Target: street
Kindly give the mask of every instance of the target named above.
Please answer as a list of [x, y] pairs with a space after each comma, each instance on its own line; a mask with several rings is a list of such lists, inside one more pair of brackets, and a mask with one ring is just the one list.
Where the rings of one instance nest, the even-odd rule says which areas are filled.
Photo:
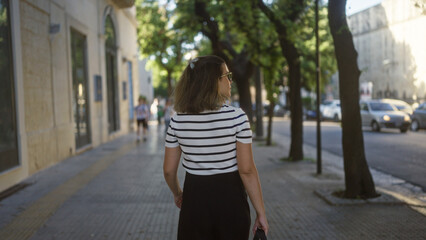
[[[426, 188], [426, 131], [413, 132], [409, 131], [403, 135], [397, 130], [383, 130], [380, 132], [373, 132], [368, 128], [363, 128], [365, 152], [369, 166], [375, 169], [402, 179], [421, 187], [425, 192]], [[322, 149], [338, 155], [342, 157], [341, 132], [340, 122], [321, 122]], [[304, 121], [304, 143], [312, 146], [316, 146], [316, 121]], [[290, 136], [290, 120], [274, 120], [273, 131], [286, 136]]]

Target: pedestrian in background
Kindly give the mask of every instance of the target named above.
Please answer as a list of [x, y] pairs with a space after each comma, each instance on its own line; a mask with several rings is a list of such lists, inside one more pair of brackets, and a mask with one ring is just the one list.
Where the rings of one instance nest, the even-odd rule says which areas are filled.
[[[262, 229], [267, 233], [269, 228], [266, 216], [260, 183], [257, 170], [252, 156], [252, 133], [247, 116], [240, 108], [224, 105], [231, 95], [232, 74], [228, 69], [223, 59], [215, 56], [206, 56], [193, 59], [185, 69], [176, 87], [174, 96], [176, 113], [172, 118], [166, 136], [164, 164], [163, 168], [165, 179], [174, 196], [175, 204], [180, 210], [178, 230], [178, 240], [206, 239], [218, 240], [222, 239], [247, 240], [250, 232], [250, 212], [246, 194], [247, 192], [257, 215], [253, 228], [253, 232], [258, 228]], [[181, 155], [183, 155], [183, 166], [186, 171], [184, 186], [182, 191], [177, 176], [177, 171]]]
[[161, 119], [163, 118], [164, 114], [164, 108], [161, 104], [160, 98], [158, 101], [157, 110], [157, 117], [159, 127], [161, 124]]
[[147, 104], [146, 103], [146, 99], [144, 96], [140, 96], [138, 100], [138, 104], [135, 108], [136, 115], [137, 119], [137, 129], [136, 133], [137, 137], [137, 141], [140, 141], [140, 137], [141, 127], [143, 130], [142, 129], [143, 140], [146, 141], [147, 139], [148, 122], [150, 114], [150, 110]]
[[164, 115], [165, 131], [166, 133], [170, 123], [171, 117], [174, 113], [173, 104], [172, 106], [172, 101], [170, 98], [168, 100], [167, 98], [164, 109]]

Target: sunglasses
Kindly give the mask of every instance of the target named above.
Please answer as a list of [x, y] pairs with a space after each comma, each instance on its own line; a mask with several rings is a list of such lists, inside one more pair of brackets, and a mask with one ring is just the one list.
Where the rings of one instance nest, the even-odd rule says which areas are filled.
[[226, 76], [229, 81], [232, 82], [232, 72], [228, 72], [228, 73], [222, 75], [218, 78], [222, 78], [222, 77]]

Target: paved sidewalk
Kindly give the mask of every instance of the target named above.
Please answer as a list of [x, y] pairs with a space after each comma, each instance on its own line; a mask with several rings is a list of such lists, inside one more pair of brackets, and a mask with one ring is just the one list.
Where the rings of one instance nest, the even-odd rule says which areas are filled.
[[[0, 239], [26, 239], [41, 240], [58, 239], [62, 240], [99, 239], [128, 239], [159, 240], [176, 239], [177, 224], [179, 211], [174, 205], [172, 196], [163, 178], [162, 169], [164, 130], [153, 125], [150, 130], [151, 138], [146, 142], [135, 143], [135, 135], [128, 135], [66, 160], [31, 177], [25, 181], [31, 185], [0, 202]], [[342, 171], [333, 163], [324, 163], [324, 174], [318, 177], [314, 174], [316, 167], [314, 162], [305, 161], [296, 163], [283, 162], [278, 160], [288, 154], [288, 145], [282, 137], [279, 145], [266, 147], [257, 142], [253, 143], [255, 159], [260, 174], [271, 231], [268, 239], [426, 239], [426, 217], [405, 204], [366, 203], [332, 206], [313, 192], [319, 189], [343, 189]], [[179, 173], [183, 181], [183, 173], [182, 169]]]

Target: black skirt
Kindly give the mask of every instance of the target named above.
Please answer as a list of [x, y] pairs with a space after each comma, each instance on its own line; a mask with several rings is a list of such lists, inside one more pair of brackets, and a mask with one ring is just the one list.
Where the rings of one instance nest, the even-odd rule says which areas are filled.
[[232, 240], [247, 240], [249, 236], [250, 226], [250, 211], [245, 190], [238, 171], [234, 172], [207, 176], [195, 175], [186, 173], [183, 192], [183, 201], [180, 213], [178, 231], [178, 240], [223, 240], [227, 239]]

